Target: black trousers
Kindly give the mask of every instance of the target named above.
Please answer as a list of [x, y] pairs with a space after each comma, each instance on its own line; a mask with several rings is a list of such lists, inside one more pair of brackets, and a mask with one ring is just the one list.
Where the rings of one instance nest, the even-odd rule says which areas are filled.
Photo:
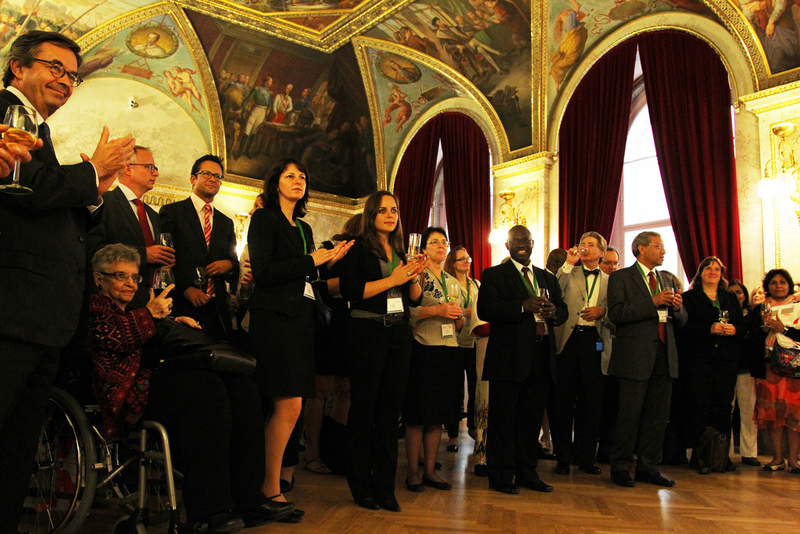
[[[475, 416], [475, 391], [477, 382], [476, 355], [476, 350], [474, 346], [470, 348], [459, 347], [459, 351], [462, 357], [467, 381], [467, 403], [466, 407], [467, 419], [467, 427], [471, 430], [475, 430], [474, 414]], [[446, 424], [447, 433], [449, 438], [457, 438], [460, 424], [461, 413], [456, 413], [453, 420]]]
[[539, 478], [537, 473], [538, 457], [541, 448], [538, 439], [550, 387], [549, 343], [546, 336], [544, 342], [535, 343], [532, 348], [533, 367], [530, 374], [521, 381], [490, 380], [489, 393], [491, 408], [487, 432], [490, 437], [487, 441], [486, 450], [488, 475], [491, 483], [511, 483], [516, 476], [518, 481], [533, 481]]
[[683, 375], [689, 380], [690, 389], [691, 408], [689, 422], [689, 440], [696, 447], [700, 436], [707, 426], [711, 426], [724, 435], [730, 436], [731, 430], [731, 406], [738, 374], [738, 361], [727, 361], [712, 357], [706, 360], [690, 362]]
[[[561, 354], [557, 356], [556, 411], [557, 424], [554, 434], [554, 449], [559, 463], [571, 464], [573, 457], [577, 457], [579, 464], [587, 466], [595, 464], [602, 410], [602, 401], [606, 379], [601, 370], [601, 352], [596, 350], [597, 332], [593, 326], [586, 330], [574, 329]], [[573, 420], [574, 422], [575, 445], [573, 448]]]
[[46, 402], [51, 393], [58, 366], [60, 349], [0, 336], [0, 534], [16, 533], [22, 507], [31, 476], [31, 467], [41, 430]]
[[646, 474], [652, 474], [658, 471], [662, 455], [665, 431], [669, 416], [671, 396], [672, 379], [669, 374], [667, 346], [659, 341], [653, 372], [648, 380], [641, 381], [620, 377], [619, 407], [610, 461], [612, 472], [629, 471], [634, 466], [633, 455], [637, 454], [636, 470]]
[[348, 437], [349, 468], [347, 478], [352, 496], [358, 500], [368, 497], [387, 498], [394, 495], [398, 456], [398, 421], [405, 392], [411, 355], [412, 335], [410, 326], [406, 323], [386, 327], [382, 323], [367, 319], [354, 319], [351, 323], [350, 384], [351, 405], [349, 410], [347, 427]]
[[153, 374], [144, 418], [157, 421], [165, 426], [169, 435], [176, 467], [184, 473], [183, 494], [188, 523], [196, 522], [213, 514], [230, 510], [247, 511], [267, 501], [261, 490], [265, 475], [265, 442], [263, 418], [260, 398], [251, 377], [241, 375], [219, 375], [209, 370], [193, 369], [160, 370]]

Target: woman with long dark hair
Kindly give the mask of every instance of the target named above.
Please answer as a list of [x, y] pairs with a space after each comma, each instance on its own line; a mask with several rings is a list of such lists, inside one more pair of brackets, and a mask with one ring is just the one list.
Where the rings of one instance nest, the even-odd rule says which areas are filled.
[[350, 407], [347, 426], [350, 464], [347, 479], [353, 498], [361, 507], [399, 512], [400, 508], [394, 495], [397, 460], [397, 422], [405, 391], [412, 343], [412, 332], [409, 324], [410, 308], [422, 295], [419, 277], [428, 264], [423, 258], [406, 258], [403, 243], [403, 232], [396, 198], [389, 191], [378, 191], [370, 196], [365, 204], [361, 230], [352, 251], [341, 264], [340, 289], [343, 297], [351, 302]]
[[[285, 448], [302, 408], [302, 398], [315, 396], [314, 355], [314, 315], [315, 297], [310, 282], [318, 278], [318, 267], [329, 267], [342, 258], [352, 244], [343, 242], [332, 249], [315, 250], [312, 228], [300, 219], [306, 214], [309, 176], [305, 165], [296, 160], [285, 158], [275, 163], [265, 180], [264, 193], [264, 207], [253, 214], [248, 233], [248, 243], [255, 286], [250, 301], [250, 327], [252, 352], [258, 362], [254, 377], [264, 404], [266, 447], [266, 475], [262, 491], [271, 500], [279, 502], [285, 501], [280, 489], [280, 473]], [[299, 520], [301, 516], [296, 510], [294, 519]]]

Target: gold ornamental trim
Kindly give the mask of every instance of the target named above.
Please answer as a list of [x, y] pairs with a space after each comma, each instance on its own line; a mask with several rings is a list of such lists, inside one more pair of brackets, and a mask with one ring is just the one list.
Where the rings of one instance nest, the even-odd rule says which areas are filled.
[[547, 66], [548, 28], [548, 22], [549, 0], [547, 1], [536, 1], [532, 3], [530, 16], [531, 22], [531, 115], [532, 135], [530, 151], [535, 152], [547, 150], [548, 129], [547, 131], [548, 117]]
[[360, 38], [354, 38], [353, 46], [367, 97], [370, 116], [373, 132], [373, 141], [375, 150], [377, 190], [389, 190], [386, 169], [385, 150], [383, 128], [376, 127], [382, 123], [377, 94], [374, 89], [376, 86], [371, 67], [366, 43]]
[[800, 81], [797, 81], [785, 84], [780, 86], [767, 89], [739, 97], [740, 102], [747, 103], [755, 101], [760, 99], [779, 95], [800, 89]]
[[[790, 107], [800, 104], [800, 97], [789, 100], [783, 101], [773, 104], [757, 108], [754, 108], [750, 111], [755, 114], [758, 115], [783, 108]], [[786, 122], [785, 120], [780, 122]]]
[[[492, 167], [493, 171], [497, 171], [523, 164], [536, 161], [545, 158], [555, 159], [557, 153], [551, 152], [540, 152], [495, 165]], [[552, 166], [552, 164], [548, 164], [548, 166]]]

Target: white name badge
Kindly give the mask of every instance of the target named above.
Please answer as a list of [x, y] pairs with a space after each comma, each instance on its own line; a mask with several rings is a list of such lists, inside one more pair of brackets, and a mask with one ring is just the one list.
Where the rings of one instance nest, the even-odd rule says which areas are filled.
[[539, 314], [534, 314], [535, 320], [535, 322], [540, 323], [544, 323], [547, 321]]
[[387, 297], [387, 314], [400, 313], [404, 312], [402, 297]]
[[668, 310], [664, 309], [657, 309], [659, 321], [661, 323], [665, 323], [667, 322], [668, 314]]
[[304, 297], [310, 298], [311, 300], [315, 300], [315, 297], [312, 286], [310, 282], [307, 281], [305, 282]]
[[452, 324], [442, 324], [441, 327], [442, 337], [445, 338], [450, 338], [454, 336], [455, 330], [454, 325]]

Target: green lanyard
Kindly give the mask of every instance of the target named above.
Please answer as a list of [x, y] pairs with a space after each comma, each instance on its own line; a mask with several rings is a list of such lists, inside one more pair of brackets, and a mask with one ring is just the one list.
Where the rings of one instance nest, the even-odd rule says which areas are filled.
[[532, 269], [529, 268], [532, 277], [533, 285], [533, 289], [526, 278], [520, 270], [518, 272], [523, 282], [531, 295], [535, 295], [534, 288], [538, 289], [538, 284], [537, 279]]
[[393, 248], [392, 251], [392, 256], [391, 261], [388, 262], [388, 268], [390, 275], [398, 265], [399, 263], [395, 252]]
[[467, 278], [467, 292], [465, 296], [463, 290], [461, 290], [461, 294], [463, 299], [465, 300], [464, 307], [464, 308], [468, 308], [469, 307], [470, 299], [471, 286], [469, 278]]
[[445, 299], [445, 302], [449, 302], [447, 287], [445, 281], [445, 272], [446, 271], [442, 270], [441, 275], [441, 284]]
[[645, 274], [640, 263], [637, 260], [636, 265], [641, 274], [645, 280], [646, 285], [652, 296], [656, 296], [659, 291], [661, 286], [659, 277], [655, 276], [657, 284], [657, 288], [654, 292], [649, 283], [648, 278]]
[[307, 243], [302, 226], [297, 218], [295, 218], [294, 221], [296, 225], [296, 226], [300, 231], [303, 242], [304, 250], [304, 254], [308, 254], [308, 247]]
[[590, 291], [588, 284], [588, 280], [585, 268], [584, 270], [584, 274], [586, 289], [588, 295], [586, 300], [587, 304], [590, 302], [597, 283], [597, 279], [599, 278], [599, 274], [595, 274], [593, 283]]
[[[721, 310], [721, 308], [719, 302], [718, 295], [718, 293], [716, 297], [712, 302], [712, 303], [720, 312]], [[706, 297], [710, 300], [711, 300], [710, 297], [709, 298], [707, 294]]]

